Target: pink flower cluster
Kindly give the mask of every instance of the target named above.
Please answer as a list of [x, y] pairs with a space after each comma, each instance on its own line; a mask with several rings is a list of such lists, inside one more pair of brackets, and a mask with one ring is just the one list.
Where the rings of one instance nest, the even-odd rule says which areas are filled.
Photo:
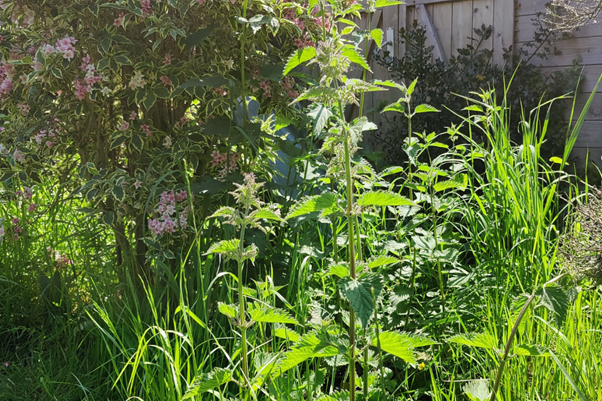
[[266, 98], [271, 98], [272, 94], [271, 93], [271, 85], [269, 81], [264, 80], [260, 83], [260, 87], [263, 91], [263, 96]]
[[52, 247], [47, 247], [46, 249], [49, 253], [52, 259], [54, 260], [56, 269], [57, 268], [64, 268], [69, 265], [73, 264], [73, 261], [69, 259], [67, 255], [51, 248]]
[[64, 58], [70, 60], [74, 57], [75, 53], [75, 48], [74, 46], [77, 41], [75, 38], [66, 36], [62, 39], [58, 40], [56, 46], [55, 44], [56, 51], [62, 53]]
[[145, 131], [146, 137], [150, 137], [152, 136], [152, 132], [149, 126], [144, 124], [142, 124], [140, 128], [144, 133]]
[[159, 202], [155, 209], [155, 212], [159, 217], [155, 219], [153, 218], [149, 219], [148, 226], [154, 236], [163, 236], [165, 233], [174, 234], [177, 228], [185, 229], [187, 226], [187, 220], [188, 208], [187, 206], [183, 208], [178, 212], [178, 208], [176, 202], [181, 203], [185, 201], [188, 195], [186, 191], [180, 191], [176, 193], [173, 191], [166, 191], [161, 194]]
[[79, 68], [86, 73], [83, 79], [76, 79], [74, 82], [74, 93], [78, 100], [83, 100], [87, 93], [91, 93], [93, 89], [93, 85], [97, 83], [101, 83], [103, 78], [102, 74], [98, 73], [97, 72], [93, 63], [90, 62], [90, 57], [88, 53], [86, 56], [82, 58], [82, 63]]
[[222, 87], [216, 88], [215, 88], [211, 91], [215, 94], [220, 95], [225, 97], [228, 94], [223, 85]]
[[17, 105], [17, 107], [22, 115], [25, 116], [29, 113], [30, 109], [30, 108], [27, 104], [23, 103], [21, 103]]
[[19, 190], [17, 190], [15, 194], [19, 197], [23, 196], [25, 200], [30, 201], [33, 195], [33, 193], [30, 187], [24, 187], [24, 189], [23, 191]]
[[221, 153], [217, 150], [214, 150], [211, 155], [212, 157], [212, 167], [217, 167], [221, 169], [218, 173], [218, 180], [223, 181], [227, 174], [234, 172], [237, 168], [237, 162], [241, 160], [240, 154], [235, 152], [228, 155], [227, 153]]
[[142, 5], [141, 9], [144, 16], [151, 15], [153, 14], [153, 12], [151, 8], [151, 4], [150, 0], [141, 0], [141, 5]]
[[45, 144], [48, 148], [52, 148], [56, 143], [57, 134], [59, 133], [59, 128], [50, 128], [42, 130], [36, 135], [35, 140], [38, 145]]
[[297, 18], [295, 9], [290, 9], [284, 14], [284, 18], [288, 20], [293, 22], [301, 31], [305, 31], [305, 26], [304, 21], [298, 18]]
[[286, 90], [288, 97], [292, 98], [296, 98], [299, 96], [299, 92], [293, 89], [295, 82], [293, 78], [289, 76], [286, 76], [283, 82], [283, 88]]
[[20, 223], [20, 219], [16, 217], [15, 217], [11, 219], [12, 226], [12, 230], [14, 234], [14, 239], [17, 240], [19, 239], [21, 234], [23, 233], [23, 229], [19, 223]]
[[124, 12], [121, 12], [121, 13], [114, 21], [113, 25], [118, 27], [123, 26], [123, 19], [125, 15]]
[[12, 80], [15, 74], [15, 70], [13, 65], [2, 61], [0, 64], [0, 101], [2, 97], [9, 94], [13, 88], [13, 84]]
[[313, 47], [315, 44], [313, 40], [312, 40], [307, 32], [305, 32], [302, 37], [298, 37], [294, 39], [293, 43], [295, 47], [299, 48], [299, 49], [307, 47]]

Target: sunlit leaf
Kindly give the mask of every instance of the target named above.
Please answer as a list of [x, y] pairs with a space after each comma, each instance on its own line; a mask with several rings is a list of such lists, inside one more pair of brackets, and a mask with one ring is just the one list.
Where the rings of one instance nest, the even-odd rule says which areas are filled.
[[381, 276], [375, 273], [367, 273], [358, 279], [354, 279], [347, 277], [340, 280], [339, 285], [342, 295], [349, 301], [362, 325], [362, 327], [366, 327], [374, 311], [374, 302], [382, 290], [383, 284]]
[[207, 373], [203, 373], [197, 376], [185, 393], [182, 400], [190, 399], [215, 388], [222, 386], [232, 380], [232, 373], [230, 370], [219, 368], [214, 368], [212, 372]]

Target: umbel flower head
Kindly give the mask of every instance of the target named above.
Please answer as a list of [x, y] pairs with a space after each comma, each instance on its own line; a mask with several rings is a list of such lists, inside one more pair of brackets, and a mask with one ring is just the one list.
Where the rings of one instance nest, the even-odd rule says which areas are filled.
[[602, 191], [597, 189], [591, 189], [587, 203], [574, 206], [572, 219], [569, 223], [570, 229], [561, 237], [560, 254], [560, 260], [564, 268], [577, 280], [592, 279], [596, 285], [602, 283]]

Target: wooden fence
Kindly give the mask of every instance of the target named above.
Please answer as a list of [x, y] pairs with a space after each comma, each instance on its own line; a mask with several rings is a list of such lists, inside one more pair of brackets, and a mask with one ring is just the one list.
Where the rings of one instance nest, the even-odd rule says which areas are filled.
[[[493, 27], [492, 37], [481, 45], [493, 50], [493, 62], [499, 65], [504, 63], [503, 55], [505, 48], [521, 48], [528, 41], [532, 40], [536, 27], [532, 24], [538, 13], [545, 12], [545, 5], [549, 0], [413, 0], [407, 0], [406, 4], [378, 10], [371, 18], [371, 28], [380, 27], [385, 33], [386, 40], [393, 39], [393, 46], [388, 48], [397, 57], [405, 51], [404, 46], [399, 42], [398, 31], [402, 28], [412, 26], [414, 20], [427, 29], [427, 44], [434, 46], [434, 57], [445, 61], [457, 54], [457, 49], [465, 47], [474, 35], [474, 29], [484, 25]], [[602, 24], [591, 24], [570, 35], [569, 38], [558, 41], [555, 46], [561, 53], [542, 60], [535, 57], [530, 62], [542, 66], [544, 71], [551, 72], [571, 66], [574, 59], [581, 58], [584, 69], [582, 87], [583, 93], [578, 97], [577, 102], [579, 112], [593, 89], [602, 71]], [[599, 88], [600, 94], [596, 97], [587, 117], [574, 151], [574, 155], [583, 159], [589, 148], [590, 158], [602, 165], [602, 88]], [[371, 93], [365, 102], [368, 108], [383, 100], [395, 101], [395, 93]], [[388, 70], [371, 61], [373, 72], [371, 78], [388, 79]], [[367, 23], [367, 18], [363, 18], [359, 24], [365, 30]]]

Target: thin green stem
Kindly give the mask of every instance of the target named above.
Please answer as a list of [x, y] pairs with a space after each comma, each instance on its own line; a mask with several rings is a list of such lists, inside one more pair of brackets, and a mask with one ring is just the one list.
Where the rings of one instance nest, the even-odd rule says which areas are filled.
[[[238, 257], [238, 284], [239, 306], [239, 315], [241, 333], [242, 361], [243, 377], [245, 384], [249, 382], [247, 347], [246, 331], [247, 327], [246, 323], [245, 314], [244, 288], [243, 283], [243, 261], [242, 256], [244, 252], [244, 238], [246, 225], [246, 221], [243, 220], [239, 242]], [[248, 215], [249, 210], [249, 206], [247, 206], [244, 214], [245, 220]]]

